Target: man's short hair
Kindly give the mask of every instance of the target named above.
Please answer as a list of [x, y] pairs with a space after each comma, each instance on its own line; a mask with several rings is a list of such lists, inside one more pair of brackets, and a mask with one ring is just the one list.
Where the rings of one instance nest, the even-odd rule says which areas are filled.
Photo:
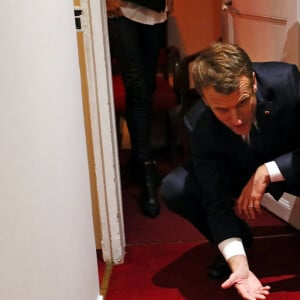
[[230, 94], [239, 88], [239, 78], [243, 75], [249, 78], [250, 85], [253, 86], [253, 70], [252, 63], [247, 53], [243, 49], [236, 45], [222, 42], [215, 42], [201, 52], [199, 56], [194, 61], [192, 69], [193, 78], [195, 83], [196, 90], [203, 96], [202, 89], [208, 87], [213, 87], [218, 92], [224, 94]]

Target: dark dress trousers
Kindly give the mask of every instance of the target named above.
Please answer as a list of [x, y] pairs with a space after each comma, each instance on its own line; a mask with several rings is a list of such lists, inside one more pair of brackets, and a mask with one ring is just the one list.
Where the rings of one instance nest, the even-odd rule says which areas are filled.
[[226, 239], [233, 237], [241, 237], [245, 246], [249, 246], [252, 237], [247, 225], [234, 212], [234, 199], [238, 197], [242, 189], [255, 171], [257, 167], [266, 162], [275, 161], [286, 181], [269, 184], [268, 191], [278, 200], [284, 191], [300, 196], [300, 81], [299, 72], [296, 66], [281, 62], [253, 63], [258, 83], [258, 88], [256, 93], [257, 103], [256, 117], [259, 130], [259, 137], [251, 142], [249, 147], [241, 138], [216, 119], [211, 110], [200, 101], [185, 115], [185, 124], [190, 133], [191, 145], [191, 160], [174, 170], [163, 179], [161, 190], [161, 195], [170, 209], [186, 218], [213, 243], [217, 244]]

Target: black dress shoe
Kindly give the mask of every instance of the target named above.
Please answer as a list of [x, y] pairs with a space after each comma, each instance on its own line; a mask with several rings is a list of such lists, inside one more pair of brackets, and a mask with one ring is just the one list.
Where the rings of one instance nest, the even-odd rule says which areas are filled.
[[224, 256], [218, 255], [210, 268], [209, 272], [208, 273], [209, 277], [215, 280], [220, 280], [225, 279], [229, 277], [231, 273], [231, 271], [227, 263], [223, 257]]
[[142, 184], [142, 191], [141, 195], [140, 206], [142, 213], [149, 217], [153, 218], [157, 216], [160, 212], [160, 205], [157, 196], [157, 182], [156, 167], [155, 162], [151, 161], [148, 161], [143, 164], [142, 179], [141, 186]]

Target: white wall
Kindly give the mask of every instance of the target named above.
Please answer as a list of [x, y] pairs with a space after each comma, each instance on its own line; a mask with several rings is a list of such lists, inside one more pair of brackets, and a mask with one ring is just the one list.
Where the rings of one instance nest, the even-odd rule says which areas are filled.
[[0, 49], [0, 135], [1, 139], [0, 154], [0, 299], [29, 300], [94, 300], [99, 298], [99, 288], [95, 247], [92, 222], [87, 159], [84, 131], [80, 84], [72, 1], [50, 0], [33, 0], [29, 1], [9, 0], [1, 0], [2, 13], [0, 31], [1, 40]]
[[225, 22], [223, 40], [238, 44], [245, 49], [250, 57], [254, 61], [282, 61], [295, 64], [300, 68], [300, 57], [299, 53], [300, 45], [299, 29], [300, 11], [300, 0], [291, 0], [287, 1], [277, 0], [254, 0], [250, 1], [238, 0], [234, 0], [232, 5], [227, 12], [223, 14]]

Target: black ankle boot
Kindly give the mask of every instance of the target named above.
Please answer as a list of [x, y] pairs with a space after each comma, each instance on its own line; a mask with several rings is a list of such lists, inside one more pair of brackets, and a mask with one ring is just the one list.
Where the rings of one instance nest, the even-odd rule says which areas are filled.
[[[132, 154], [129, 158], [127, 165], [127, 171], [129, 178], [129, 180], [134, 182], [139, 183], [145, 179], [143, 178], [141, 178], [141, 174], [144, 174], [144, 164], [141, 165], [141, 164], [137, 162], [133, 155]], [[161, 185], [163, 176], [158, 174], [155, 169], [156, 185], [159, 186]], [[155, 168], [155, 162], [151, 161], [149, 161], [145, 163], [153, 163]]]
[[142, 213], [146, 215], [147, 216], [154, 218], [155, 217], [159, 214], [160, 210], [160, 206], [157, 197], [157, 180], [156, 167], [155, 162], [151, 161], [148, 161], [143, 164], [142, 168], [143, 168], [142, 172], [143, 176], [141, 184], [142, 190], [141, 197], [140, 206]]

